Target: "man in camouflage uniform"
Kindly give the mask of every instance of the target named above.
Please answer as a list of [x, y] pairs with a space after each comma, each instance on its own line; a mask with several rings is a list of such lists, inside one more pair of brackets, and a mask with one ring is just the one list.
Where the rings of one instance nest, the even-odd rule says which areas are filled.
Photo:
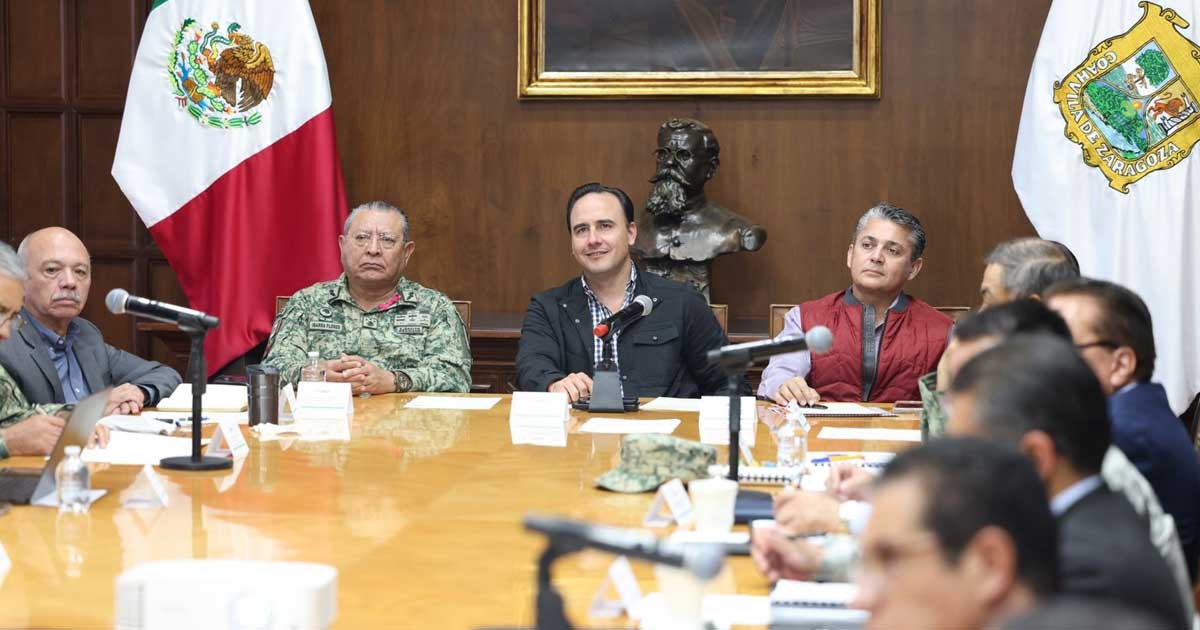
[[416, 246], [409, 238], [409, 223], [402, 209], [376, 200], [353, 209], [338, 240], [344, 272], [337, 280], [315, 284], [294, 294], [275, 322], [264, 362], [279, 368], [285, 381], [298, 382], [309, 351], [319, 352], [327, 382], [351, 382], [354, 394], [377, 394], [408, 391], [469, 392], [472, 361], [465, 326], [452, 302], [443, 294], [406, 279], [402, 274]]
[[[65, 419], [51, 414], [62, 409], [63, 405], [32, 406], [8, 373], [0, 366], [0, 459], [15, 455], [36, 455], [48, 453], [53, 447], [65, 425]], [[13, 250], [6, 243], [0, 242], [0, 340], [8, 339], [15, 327], [21, 324], [20, 311], [23, 302], [25, 273], [23, 265]]]

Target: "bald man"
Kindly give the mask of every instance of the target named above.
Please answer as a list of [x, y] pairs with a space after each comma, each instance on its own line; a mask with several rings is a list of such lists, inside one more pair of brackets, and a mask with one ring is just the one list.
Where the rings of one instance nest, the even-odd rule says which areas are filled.
[[114, 387], [110, 404], [116, 414], [138, 413], [143, 407], [156, 405], [160, 399], [170, 394], [181, 381], [179, 374], [167, 366], [140, 358], [105, 343], [98, 327], [79, 316], [87, 300], [91, 279], [90, 255], [81, 240], [65, 228], [51, 227], [31, 233], [20, 244], [18, 252], [27, 274], [22, 318], [26, 321], [8, 340], [0, 344], [0, 363], [10, 374], [30, 402], [35, 404], [74, 403], [103, 388]]

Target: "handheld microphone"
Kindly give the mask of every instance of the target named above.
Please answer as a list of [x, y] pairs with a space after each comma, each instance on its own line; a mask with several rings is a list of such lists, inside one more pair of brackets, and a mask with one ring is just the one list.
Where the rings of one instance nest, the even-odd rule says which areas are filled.
[[707, 352], [707, 359], [710, 364], [721, 366], [729, 366], [748, 365], [756, 361], [776, 355], [806, 350], [819, 354], [823, 354], [831, 349], [834, 337], [828, 328], [818, 325], [804, 334], [790, 335], [774, 339], [725, 346]]
[[117, 288], [109, 291], [105, 301], [107, 308], [114, 314], [123, 314], [127, 312], [139, 316], [168, 323], [174, 323], [184, 327], [210, 329], [219, 326], [219, 319], [215, 317], [199, 311], [131, 295], [123, 289]]
[[683, 544], [661, 543], [651, 534], [612, 527], [592, 525], [587, 523], [555, 517], [528, 514], [522, 519], [526, 530], [541, 532], [553, 541], [597, 549], [654, 563], [681, 568], [704, 580], [709, 580], [719, 574], [724, 562], [724, 549], [718, 544]]
[[603, 338], [611, 333], [628, 325], [639, 318], [650, 314], [653, 308], [653, 300], [645, 295], [637, 295], [629, 305], [609, 317], [594, 327], [593, 334], [597, 337]]

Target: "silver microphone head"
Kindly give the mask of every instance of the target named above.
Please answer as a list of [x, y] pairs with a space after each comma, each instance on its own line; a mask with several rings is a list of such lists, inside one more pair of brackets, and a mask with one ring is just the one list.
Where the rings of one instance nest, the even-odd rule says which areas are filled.
[[126, 303], [130, 294], [125, 290], [118, 288], [114, 288], [106, 295], [105, 303], [109, 311], [114, 314], [124, 314], [126, 311]]
[[[683, 569], [691, 573], [698, 578], [706, 581], [715, 578], [723, 568], [724, 564], [725, 551], [720, 545], [709, 543], [682, 543]], [[675, 547], [668, 542], [667, 548]]]
[[634, 303], [640, 304], [643, 308], [643, 316], [649, 315], [653, 308], [653, 300], [645, 295], [638, 295], [633, 300]]
[[806, 332], [805, 337], [808, 349], [812, 352], [818, 354], [822, 354], [827, 352], [832, 348], [833, 342], [833, 337], [831, 332], [827, 327], [821, 326], [817, 326]]

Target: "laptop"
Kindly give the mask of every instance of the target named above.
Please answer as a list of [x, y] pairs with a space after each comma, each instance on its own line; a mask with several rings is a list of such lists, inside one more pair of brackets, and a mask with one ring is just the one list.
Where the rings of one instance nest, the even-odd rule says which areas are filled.
[[50, 499], [57, 504], [55, 473], [58, 464], [65, 456], [65, 448], [69, 445], [78, 445], [85, 448], [96, 424], [102, 417], [111, 389], [106, 389], [88, 397], [76, 404], [42, 470], [8, 468], [0, 469], [0, 501], [17, 504], [43, 503]]

